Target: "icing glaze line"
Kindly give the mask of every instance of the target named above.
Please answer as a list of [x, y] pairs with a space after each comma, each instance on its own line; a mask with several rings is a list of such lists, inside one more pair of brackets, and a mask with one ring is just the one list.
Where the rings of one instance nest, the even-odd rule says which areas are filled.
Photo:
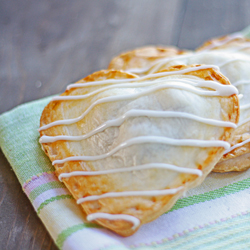
[[131, 222], [133, 225], [132, 230], [135, 230], [140, 224], [140, 220], [137, 218], [133, 216], [125, 214], [113, 214], [103, 213], [99, 212], [101, 213], [94, 213], [90, 214], [87, 216], [87, 220], [90, 221], [98, 219], [118, 220], [125, 220]]
[[250, 103], [247, 104], [243, 105], [240, 106], [241, 111], [242, 110], [249, 109], [250, 107]]
[[191, 72], [198, 70], [207, 69], [211, 69], [219, 70], [219, 67], [215, 65], [202, 65], [200, 66], [196, 66], [194, 67], [181, 70], [177, 70], [173, 71], [156, 73], [152, 74], [148, 74], [148, 75], [136, 78], [122, 79], [115, 79], [117, 80], [111, 79], [98, 81], [94, 81], [85, 83], [76, 83], [68, 85], [67, 90], [72, 89], [70, 88], [86, 87], [98, 85], [120, 82], [119, 83], [131, 82], [144, 80], [150, 78], [156, 78], [164, 76], [174, 75], [183, 74]]
[[238, 143], [226, 150], [225, 149], [224, 155], [232, 151], [236, 148], [243, 146], [245, 144], [250, 142], [250, 139], [248, 139], [240, 143]]
[[121, 197], [134, 196], [153, 196], [170, 195], [175, 194], [182, 190], [183, 189], [182, 185], [181, 187], [169, 189], [160, 190], [134, 191], [115, 192], [111, 192], [100, 195], [94, 195], [81, 198], [77, 200], [77, 204], [79, 204], [83, 203], [87, 201], [100, 200], [98, 199], [111, 198]]
[[129, 83], [119, 84], [109, 85], [109, 86], [98, 89], [87, 94], [81, 95], [55, 96], [57, 97], [52, 98], [52, 101], [59, 101], [76, 100], [80, 100], [85, 99], [89, 97], [104, 91], [107, 90], [115, 88], [136, 88], [145, 87], [161, 83], [173, 82], [177, 82], [176, 86], [181, 83], [186, 83], [190, 85], [194, 85], [192, 84], [195, 83], [197, 84], [193, 87], [205, 87], [212, 88], [217, 91], [222, 92], [223, 95], [228, 96], [232, 95], [233, 94], [238, 94], [238, 91], [234, 86], [230, 85], [223, 85], [217, 82], [209, 80], [199, 80], [191, 79], [193, 80], [181, 79], [166, 79], [162, 78], [164, 79], [158, 79], [154, 81], [149, 81], [134, 83]]
[[237, 125], [231, 122], [215, 120], [216, 119], [202, 118], [202, 117], [187, 113], [183, 112], [171, 111], [165, 111], [143, 110], [134, 110], [132, 109], [127, 112], [118, 118], [116, 119], [110, 120], [104, 123], [95, 129], [84, 135], [78, 136], [69, 136], [65, 135], [55, 136], [49, 136], [43, 135], [39, 140], [40, 143], [49, 143], [54, 142], [60, 140], [74, 141], [78, 141], [86, 139], [98, 133], [103, 131], [109, 127], [118, 126], [120, 126], [127, 118], [134, 117], [142, 116], [158, 118], [184, 118], [189, 119], [210, 125], [212, 125], [222, 127], [231, 127], [236, 129]]
[[[191, 91], [191, 92], [199, 95], [212, 96], [220, 96], [224, 94], [226, 96], [230, 96], [233, 94], [238, 94], [238, 91], [234, 86], [230, 85], [226, 85], [220, 88], [220, 91], [212, 91], [196, 89], [194, 86], [179, 83], [177, 84], [165, 84], [153, 87], [145, 90], [138, 93], [132, 94], [120, 95], [108, 97], [103, 98], [96, 101], [89, 106], [83, 114], [76, 118], [60, 120], [52, 122], [39, 128], [39, 131], [45, 130], [51, 127], [58, 125], [69, 125], [77, 122], [83, 119], [96, 105], [104, 103], [111, 102], [127, 100], [138, 98], [152, 93], [156, 91], [165, 89], [170, 88], [183, 89], [181, 90]], [[207, 86], [206, 83], [205, 86]]]
[[139, 136], [141, 137], [136, 137], [128, 140], [122, 143], [121, 144], [105, 154], [94, 156], [74, 156], [65, 158], [61, 160], [56, 160], [52, 162], [53, 165], [57, 164], [61, 164], [70, 161], [93, 161], [103, 159], [108, 157], [112, 155], [117, 152], [117, 151], [130, 146], [136, 144], [155, 143], [164, 144], [175, 146], [184, 146], [205, 147], [224, 147], [225, 149], [229, 149], [231, 145], [227, 142], [218, 140], [207, 140], [185, 139], [174, 139], [165, 137], [155, 136]]
[[123, 172], [136, 171], [155, 168], [171, 170], [183, 173], [196, 174], [194, 175], [202, 176], [202, 171], [198, 169], [191, 169], [183, 167], [179, 167], [174, 165], [161, 163], [151, 163], [149, 164], [139, 165], [131, 167], [124, 168], [112, 169], [100, 171], [73, 171], [69, 173], [63, 173], [59, 175], [59, 180], [62, 181], [62, 178], [68, 178], [74, 176], [92, 176], [109, 174]]

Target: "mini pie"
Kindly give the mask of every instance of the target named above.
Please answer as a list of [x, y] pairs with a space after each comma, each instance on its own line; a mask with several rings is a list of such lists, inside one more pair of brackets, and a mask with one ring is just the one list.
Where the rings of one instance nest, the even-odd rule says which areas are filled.
[[143, 77], [117, 70], [103, 70], [95, 73], [70, 86], [61, 96], [55, 97], [45, 108], [40, 119], [40, 142], [45, 152], [53, 163], [60, 180], [64, 183], [85, 212], [88, 220], [93, 221], [123, 236], [128, 236], [134, 234], [142, 224], [152, 221], [171, 208], [179, 197], [187, 190], [196, 186], [201, 183], [222, 156], [225, 149], [230, 147], [229, 143], [239, 118], [239, 110], [237, 90], [219, 71], [216, 67], [205, 65], [191, 65], [187, 66], [172, 66], [158, 73]]
[[249, 39], [245, 37], [240, 33], [235, 33], [221, 37], [215, 38], [205, 42], [203, 45], [196, 49], [196, 51], [200, 51], [200, 52], [204, 51], [219, 50], [226, 50], [234, 53], [237, 52], [248, 54], [250, 54], [250, 39]]
[[181, 50], [175, 47], [167, 46], [169, 47], [161, 46], [146, 46], [148, 47], [143, 47], [135, 49], [131, 51], [128, 51], [119, 55], [119, 56], [113, 58], [110, 63], [108, 68], [110, 69], [125, 70], [129, 69], [133, 69], [137, 72], [135, 73], [140, 73], [140, 69], [153, 65], [158, 62], [157, 61], [167, 57], [174, 57], [176, 56], [190, 53], [189, 51], [185, 50]]
[[[123, 69], [127, 72], [134, 72], [142, 76], [162, 70], [170, 66], [176, 65], [205, 64], [214, 65], [220, 67], [221, 72], [229, 79], [232, 85], [236, 86], [240, 94], [242, 94], [240, 101], [241, 113], [238, 127], [235, 132], [235, 135], [232, 140], [230, 149], [226, 151], [221, 159], [212, 171], [217, 172], [242, 171], [248, 169], [250, 166], [250, 162], [249, 158], [250, 154], [250, 103], [249, 99], [250, 93], [250, 45], [249, 40], [244, 38], [238, 34], [234, 34], [232, 37], [228, 36], [220, 39], [210, 41], [203, 46], [196, 52], [190, 52], [185, 54], [172, 57], [167, 57], [147, 65], [144, 68], [134, 65], [132, 69], [127, 61], [124, 61]], [[113, 68], [116, 68], [113, 62]]]

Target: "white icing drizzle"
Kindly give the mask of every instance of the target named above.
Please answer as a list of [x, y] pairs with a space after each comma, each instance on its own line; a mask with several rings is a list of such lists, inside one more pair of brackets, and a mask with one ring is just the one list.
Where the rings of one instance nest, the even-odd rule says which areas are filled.
[[231, 147], [227, 150], [225, 150], [224, 155], [230, 152], [236, 148], [240, 147], [245, 144], [250, 142], [250, 139], [248, 139], [240, 143], [238, 143]]
[[238, 124], [237, 128], [238, 127], [239, 127], [244, 124], [250, 121], [250, 117], [246, 119], [245, 119], [239, 123]]
[[150, 67], [144, 68], [144, 73], [148, 71], [149, 71], [149, 74], [151, 74], [155, 72], [156, 72], [167, 63], [177, 59], [180, 60], [189, 58], [193, 56], [193, 54], [188, 54], [186, 55], [181, 55], [168, 58], [166, 58], [159, 60], [155, 61]]
[[182, 190], [183, 188], [184, 187], [179, 187], [177, 188], [168, 189], [160, 190], [156, 190], [138, 191], [133, 191], [115, 192], [111, 192], [99, 195], [94, 195], [81, 198], [77, 200], [77, 204], [80, 204], [84, 202], [97, 200], [105, 198], [125, 197], [128, 196], [153, 196], [170, 195], [175, 194]]
[[238, 94], [238, 99], [240, 100], [244, 97], [243, 94]]
[[212, 68], [216, 70], [219, 70], [219, 67], [214, 65], [202, 65], [200, 66], [199, 66], [188, 68], [181, 70], [165, 72], [156, 73], [152, 74], [149, 74], [145, 76], [135, 78], [123, 79], [111, 79], [98, 81], [94, 81], [85, 83], [75, 83], [68, 85], [67, 90], [71, 89], [72, 88], [87, 87], [92, 86], [96, 86], [108, 84], [117, 83], [122, 83], [131, 82], [140, 81], [148, 79], [161, 77], [166, 76], [179, 74], [183, 74], [191, 72], [198, 70], [207, 69]]
[[223, 39], [222, 39], [219, 41], [211, 41], [211, 44], [210, 44], [204, 48], [200, 50], [205, 51], [211, 50], [217, 47], [219, 47], [226, 44], [235, 39], [242, 38], [243, 38], [243, 35], [240, 33], [234, 33], [232, 34], [227, 36]]
[[[160, 70], [164, 65], [165, 64], [172, 61], [177, 60], [187, 59], [192, 57], [195, 55], [193, 54], [188, 54], [186, 55], [181, 55], [163, 59], [157, 60], [152, 64], [150, 66], [143, 68], [134, 68], [126, 70], [126, 72], [132, 73], [136, 73], [140, 74], [148, 72], [148, 74], [151, 74]], [[245, 61], [249, 62], [249, 60], [239, 59], [231, 59], [226, 62], [222, 63], [221, 65], [217, 65], [217, 66], [222, 67], [225, 65], [234, 61]], [[235, 51], [246, 48], [250, 47], [250, 43], [247, 44], [249, 45], [243, 45], [239, 47], [241, 48], [236, 47], [235, 50]], [[203, 50], [195, 53], [197, 54], [201, 54], [205, 52], [211, 50], [207, 48]], [[218, 45], [219, 47], [219, 44], [223, 45], [224, 43], [219, 42]], [[231, 39], [230, 39], [226, 41], [226, 43], [230, 41]], [[236, 37], [232, 38], [235, 39], [235, 38]], [[211, 48], [212, 50], [212, 45]]]
[[131, 73], [140, 74], [148, 72], [148, 74], [152, 74], [156, 72], [163, 66], [167, 63], [177, 59], [185, 59], [189, 58], [193, 56], [193, 53], [190, 54], [180, 55], [167, 58], [159, 59], [160, 60], [155, 60], [150, 66], [142, 68], [135, 68], [127, 69], [126, 72]]
[[117, 220], [125, 220], [131, 222], [133, 225], [132, 230], [135, 230], [140, 224], [140, 220], [137, 218], [133, 216], [124, 214], [117, 214], [99, 213], [88, 214], [87, 219], [89, 221], [91, 221], [102, 218], [100, 219]]
[[243, 105], [240, 106], [241, 111], [242, 110], [249, 109], [250, 107], [250, 103], [247, 104]]
[[99, 89], [84, 95], [60, 96], [59, 96], [52, 98], [52, 101], [56, 101], [58, 100], [62, 101], [69, 100], [76, 100], [85, 99], [91, 96], [112, 88], [128, 88], [143, 87], [151, 85], [158, 84], [164, 82], [164, 83], [171, 82], [178, 82], [174, 85], [176, 86], [170, 85], [168, 85], [172, 88], [181, 88], [177, 86], [180, 85], [181, 87], [180, 83], [185, 83], [190, 85], [194, 85], [196, 87], [206, 87], [215, 89], [219, 93], [217, 94], [221, 94], [224, 96], [229, 96], [233, 94], [237, 94], [239, 92], [238, 91], [234, 86], [230, 85], [223, 85], [217, 82], [209, 80], [192, 80], [192, 81], [185, 79], [166, 79], [164, 80], [159, 80], [154, 82], [150, 81], [145, 82], [141, 83], [125, 84], [119, 84], [113, 85]]
[[240, 80], [233, 83], [233, 84], [235, 87], [240, 85], [249, 84], [250, 84], [250, 80]]
[[159, 63], [164, 60], [165, 62], [165, 59], [159, 59], [161, 60], [156, 60], [151, 66], [140, 68], [133, 68], [125, 70], [126, 72], [131, 73], [138, 74], [142, 74], [146, 72], [153, 66], [158, 63]]
[[64, 135], [58, 136], [48, 136], [44, 135], [40, 138], [39, 142], [42, 143], [49, 143], [61, 140], [74, 141], [78, 141], [86, 139], [98, 133], [103, 131], [109, 127], [118, 126], [120, 126], [127, 118], [132, 117], [144, 116], [148, 117], [161, 118], [184, 118], [194, 120], [205, 124], [212, 125], [220, 127], [228, 127], [235, 128], [238, 126], [237, 125], [231, 122], [215, 120], [216, 119], [202, 118], [202, 117], [187, 113], [183, 112], [171, 111], [165, 111], [143, 110], [134, 110], [132, 109], [127, 112], [118, 118], [116, 119], [110, 120], [104, 123], [95, 129], [84, 135], [78, 136], [68, 136]]
[[227, 142], [219, 140], [208, 140], [186, 139], [176, 139], [158, 136], [140, 136], [128, 140], [122, 143], [107, 153], [95, 156], [74, 156], [65, 158], [61, 160], [57, 160], [53, 161], [53, 165], [57, 164], [61, 164], [70, 161], [93, 161], [103, 159], [108, 157], [114, 154], [118, 151], [129, 146], [137, 144], [154, 143], [170, 145], [175, 146], [183, 146], [206, 147], [223, 147], [226, 149], [230, 148], [230, 144]]
[[[149, 66], [148, 67], [140, 68], [134, 68], [126, 70], [126, 72], [140, 74], [145, 73], [149, 71], [149, 75], [150, 74], [159, 70], [166, 63], [170, 62], [174, 60], [180, 60], [189, 58], [193, 56], [195, 54], [191, 53], [190, 54], [180, 55], [175, 56], [173, 57], [165, 58], [157, 60]], [[201, 54], [208, 51], [213, 49], [213, 48], [221, 46], [237, 38], [243, 38], [243, 36], [242, 35], [238, 33], [237, 35], [236, 33], [231, 35], [220, 41], [215, 41], [211, 44], [205, 48], [200, 50], [201, 51], [194, 52], [197, 54]], [[238, 47], [229, 48], [231, 52], [235, 52], [248, 48], [250, 48], [250, 43], [243, 43], [245, 44], [240, 44], [236, 46]]]
[[173, 84], [164, 84], [152, 87], [138, 93], [124, 95], [120, 95], [102, 98], [92, 103], [82, 115], [76, 118], [60, 120], [52, 122], [52, 123], [45, 125], [39, 128], [39, 131], [45, 130], [51, 127], [58, 125], [69, 125], [77, 122], [81, 120], [97, 105], [103, 103], [119, 101], [133, 99], [150, 94], [158, 90], [170, 88], [180, 89], [184, 90], [189, 91], [198, 95], [211, 96], [230, 96], [234, 94], [238, 94], [238, 90], [232, 85], [221, 85], [221, 86], [215, 82], [209, 81], [205, 81], [196, 85], [199, 87], [206, 87], [217, 88], [217, 90], [215, 91], [197, 89], [193, 86], [187, 84], [179, 83], [180, 82]]
[[[144, 81], [146, 82], [138, 83], [126, 83], [114, 84], [107, 87], [104, 87], [84, 95], [79, 95], [61, 96], [57, 96], [53, 98], [52, 97], [52, 101], [56, 101], [58, 100], [62, 101], [67, 100], [76, 100], [85, 99], [89, 97], [112, 88], [128, 88], [143, 87], [147, 86], [152, 85], [153, 82], [151, 81]], [[156, 83], [166, 82], [170, 82], [172, 80], [168, 79], [164, 81], [162, 80], [157, 81]], [[178, 81], [175, 79], [172, 82]], [[114, 80], [113, 83], [115, 83]], [[122, 81], [124, 81], [123, 79]]]
[[183, 167], [179, 167], [171, 164], [159, 163], [150, 163], [148, 164], [140, 165], [131, 167], [114, 169], [110, 169], [101, 171], [73, 171], [69, 173], [63, 173], [58, 176], [59, 180], [62, 181], [62, 178], [69, 178], [73, 176], [90, 176], [103, 175], [122, 172], [138, 171], [148, 169], [164, 169], [171, 170], [182, 173], [194, 174], [195, 175], [202, 176], [202, 171], [198, 169], [192, 169]]

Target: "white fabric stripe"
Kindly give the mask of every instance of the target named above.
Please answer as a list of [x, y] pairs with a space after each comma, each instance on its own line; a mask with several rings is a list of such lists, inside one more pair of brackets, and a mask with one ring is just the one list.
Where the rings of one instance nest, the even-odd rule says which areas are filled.
[[[162, 239], [171, 237], [174, 235], [201, 225], [209, 224], [209, 222], [220, 221], [220, 220], [246, 211], [250, 209], [250, 188], [245, 190], [223, 197], [179, 209], [163, 215], [153, 222], [143, 225], [136, 234], [126, 238], [121, 237], [114, 234], [105, 229], [89, 229], [85, 228], [68, 237], [65, 242], [63, 248], [65, 250], [82, 250], [86, 249], [91, 250], [103, 248], [104, 245], [113, 245], [119, 242], [121, 246], [129, 246], [143, 243], [144, 244], [149, 244], [152, 242], [161, 241]], [[89, 245], [85, 245], [87, 241]], [[98, 238], [98, 241], [94, 240]]]
[[36, 211], [37, 211], [37, 210], [42, 203], [49, 199], [53, 197], [57, 197], [55, 196], [66, 194], [64, 195], [70, 194], [68, 190], [65, 188], [58, 188], [54, 189], [48, 190], [44, 192], [38, 196], [36, 198], [33, 202], [34, 203], [32, 203]]
[[96, 250], [105, 248], [105, 246], [115, 245], [119, 245], [119, 250], [122, 246], [125, 250], [131, 249], [123, 245], [120, 241], [119, 236], [115, 235], [110, 231], [106, 229], [101, 229], [91, 228], [89, 229], [85, 228], [81, 230], [80, 230], [68, 237], [64, 243], [62, 250]]

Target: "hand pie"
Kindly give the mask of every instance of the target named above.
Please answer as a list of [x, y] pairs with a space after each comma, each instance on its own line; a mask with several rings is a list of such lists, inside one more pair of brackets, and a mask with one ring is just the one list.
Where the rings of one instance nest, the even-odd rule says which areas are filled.
[[[213, 171], [218, 172], [241, 171], [245, 170], [250, 167], [250, 163], [249, 159], [250, 153], [250, 103], [249, 99], [250, 93], [250, 57], [242, 49], [242, 53], [235, 53], [225, 49], [219, 50], [218, 45], [215, 50], [207, 50], [190, 53], [173, 57], [167, 57], [157, 61], [153, 64], [148, 65], [140, 69], [134, 65], [135, 68], [129, 68], [125, 61], [124, 69], [128, 72], [138, 72], [141, 76], [156, 72], [173, 65], [188, 65], [197, 63], [200, 64], [206, 64], [218, 66], [223, 74], [230, 80], [232, 84], [238, 88], [240, 94], [242, 94], [240, 101], [240, 109], [241, 113], [239, 123], [231, 143], [231, 148], [227, 150], [220, 161], [215, 167]], [[233, 40], [228, 39], [229, 45], [231, 40], [234, 45], [234, 51], [237, 43], [233, 43]], [[222, 46], [226, 47], [225, 40]], [[241, 45], [247, 49], [247, 45]]]
[[250, 39], [249, 39], [245, 37], [240, 33], [235, 33], [221, 37], [212, 39], [206, 42], [200, 47], [195, 50], [201, 52], [207, 51], [216, 50], [227, 50], [228, 52], [239, 53], [244, 53], [250, 55]]
[[118, 56], [113, 58], [109, 65], [108, 69], [124, 70], [131, 69], [131, 73], [135, 73], [139, 75], [141, 75], [140, 73], [140, 69], [154, 65], [157, 61], [167, 57], [172, 57], [189, 53], [191, 53], [186, 50], [181, 50], [175, 47], [167, 47], [146, 46], [148, 47], [144, 47], [138, 48], [134, 50], [123, 53]]
[[225, 149], [230, 147], [229, 141], [238, 121], [239, 113], [237, 90], [214, 66], [191, 65], [170, 67], [159, 73], [143, 77], [117, 70], [103, 70], [95, 73], [70, 86], [61, 96], [55, 97], [45, 108], [40, 119], [40, 141], [45, 152], [51, 160], [59, 177], [70, 191], [87, 215], [87, 219], [95, 222], [123, 236], [129, 236], [136, 232], [140, 226], [155, 219], [170, 209], [179, 197], [187, 190], [200, 184], [222, 156]]

